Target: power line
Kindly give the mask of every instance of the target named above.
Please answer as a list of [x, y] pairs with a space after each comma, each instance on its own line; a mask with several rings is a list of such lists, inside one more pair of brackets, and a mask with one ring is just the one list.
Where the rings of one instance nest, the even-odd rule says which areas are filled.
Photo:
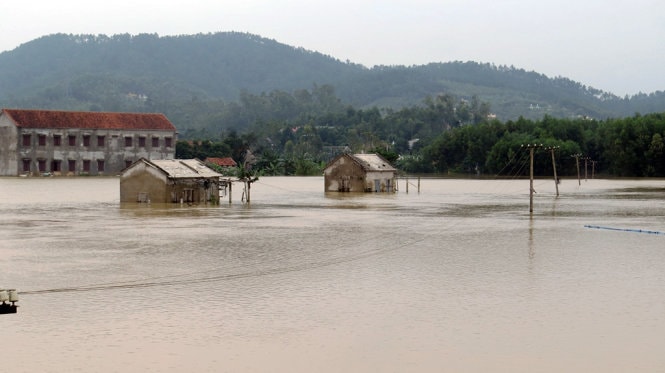
[[665, 235], [665, 232], [656, 231], [639, 229], [621, 228], [608, 227], [591, 225], [586, 225], [584, 226], [585, 228], [596, 229], [606, 230], [619, 231], [628, 232], [641, 233], [659, 235]]
[[[352, 255], [334, 258], [325, 261], [315, 262], [308, 262], [292, 266], [235, 273], [205, 276], [200, 275], [212, 272], [217, 272], [218, 270], [205, 271], [169, 276], [156, 277], [140, 280], [95, 284], [80, 286], [56, 288], [37, 290], [22, 291], [20, 295], [33, 295], [72, 292], [79, 292], [144, 288], [164, 286], [170, 286], [234, 280], [239, 279], [272, 275], [315, 269], [360, 260], [387, 252], [399, 250], [408, 246], [416, 244], [426, 240], [428, 236], [422, 237], [397, 246], [363, 251]], [[377, 237], [371, 237], [363, 242], [373, 241]], [[197, 276], [199, 277], [181, 279], [186, 276]]]

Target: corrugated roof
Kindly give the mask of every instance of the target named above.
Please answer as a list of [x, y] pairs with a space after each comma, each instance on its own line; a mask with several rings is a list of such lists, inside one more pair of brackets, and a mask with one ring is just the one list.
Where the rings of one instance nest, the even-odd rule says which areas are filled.
[[17, 127], [28, 128], [53, 129], [64, 129], [68, 128], [85, 129], [112, 129], [119, 130], [123, 129], [140, 130], [161, 130], [176, 131], [175, 127], [163, 114], [151, 113], [124, 113], [57, 111], [45, 110], [3, 109], [2, 112], [6, 115], [14, 122]]
[[204, 163], [197, 159], [168, 159], [164, 160], [151, 160], [147, 161], [160, 169], [166, 173], [169, 178], [200, 178], [221, 177], [222, 175], [214, 171], [205, 165]]
[[377, 154], [353, 154], [352, 156], [362, 165], [365, 170], [372, 171], [397, 171], [387, 160]]

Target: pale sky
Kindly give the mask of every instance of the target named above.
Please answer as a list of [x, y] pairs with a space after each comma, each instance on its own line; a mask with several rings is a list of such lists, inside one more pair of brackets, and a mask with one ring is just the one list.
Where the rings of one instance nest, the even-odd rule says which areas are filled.
[[8, 51], [39, 37], [56, 33], [79, 34], [123, 34], [156, 33], [162, 36], [233, 31], [246, 32], [370, 67], [377, 65], [420, 65], [432, 62], [471, 61], [513, 66], [553, 77], [561, 76], [621, 96], [665, 90], [665, 3], [661, 0], [402, 0], [343, 0], [333, 1], [311, 0], [115, 0], [103, 2], [87, 0], [10, 0], [3, 6], [0, 27], [0, 51]]

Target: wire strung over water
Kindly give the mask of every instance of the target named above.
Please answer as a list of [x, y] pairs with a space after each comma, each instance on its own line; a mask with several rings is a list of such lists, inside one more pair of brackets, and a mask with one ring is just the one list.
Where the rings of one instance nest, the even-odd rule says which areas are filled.
[[[36, 290], [22, 291], [21, 296], [57, 293], [115, 290], [122, 289], [132, 289], [167, 286], [184, 285], [233, 280], [297, 272], [331, 266], [360, 260], [385, 253], [399, 250], [426, 240], [427, 236], [422, 237], [397, 246], [377, 249], [372, 249], [345, 256], [333, 258], [324, 261], [310, 262], [284, 267], [254, 270], [236, 273], [216, 274], [220, 270], [209, 270], [169, 276], [156, 277], [133, 281], [116, 282]], [[373, 237], [365, 241], [371, 241], [377, 237]]]
[[661, 235], [665, 235], [665, 232], [656, 231], [650, 230], [639, 229], [623, 228], [608, 227], [591, 225], [585, 225], [585, 228], [604, 230], [620, 231], [625, 232], [642, 233], [646, 234]]
[[[518, 149], [518, 150], [500, 171], [496, 175], [497, 178], [502, 175], [507, 174], [511, 178], [517, 178], [521, 175], [523, 170], [527, 167], [529, 154], [528, 152], [521, 148]], [[513, 167], [509, 170], [506, 169], [511, 166]]]

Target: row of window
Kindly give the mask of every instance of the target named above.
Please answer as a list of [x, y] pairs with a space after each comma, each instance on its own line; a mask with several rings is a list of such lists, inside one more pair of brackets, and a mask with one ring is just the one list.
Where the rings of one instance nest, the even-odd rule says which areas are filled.
[[[53, 160], [49, 162], [44, 159], [38, 159], [36, 162], [37, 168], [40, 173], [49, 172], [71, 172], [75, 173], [77, 170], [77, 160], [66, 160], [67, 170], [63, 169], [63, 160]], [[91, 167], [93, 163], [91, 160], [81, 160], [81, 171], [87, 173], [92, 171]], [[24, 173], [28, 173], [32, 171], [31, 169], [32, 159], [23, 159], [22, 166], [22, 170]], [[105, 160], [96, 160], [96, 172], [101, 173], [105, 171]], [[125, 167], [132, 165], [132, 160], [125, 160]], [[46, 167], [50, 162], [50, 167]]]
[[[22, 134], [22, 147], [32, 147], [32, 134]], [[47, 146], [47, 135], [43, 134], [37, 134], [37, 146]], [[62, 146], [62, 136], [55, 133], [52, 137], [52, 142], [53, 146]], [[67, 135], [67, 146], [77, 146], [77, 135]], [[124, 136], [124, 147], [134, 147], [134, 136]], [[105, 147], [107, 136], [101, 135], [96, 136], [97, 143], [97, 147]], [[82, 146], [87, 147], [91, 146], [91, 135], [82, 135], [81, 138], [82, 142]], [[156, 148], [160, 146], [160, 137], [151, 137], [151, 144], [152, 148]], [[138, 147], [146, 147], [147, 141], [146, 136], [140, 136], [138, 139]], [[164, 146], [168, 148], [172, 147], [172, 137], [164, 137]]]

